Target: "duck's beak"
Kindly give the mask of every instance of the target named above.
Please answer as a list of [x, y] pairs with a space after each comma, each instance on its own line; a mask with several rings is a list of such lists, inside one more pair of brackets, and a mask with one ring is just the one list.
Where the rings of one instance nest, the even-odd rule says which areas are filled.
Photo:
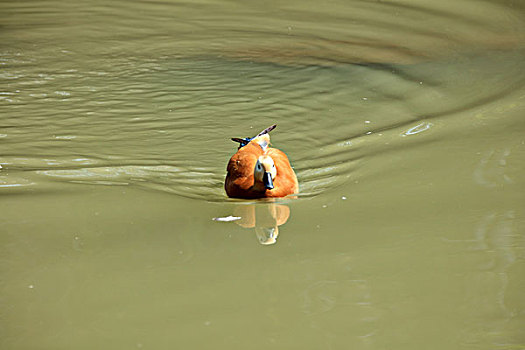
[[274, 188], [272, 177], [270, 172], [265, 172], [263, 175], [263, 182], [266, 189], [270, 189], [270, 190]]

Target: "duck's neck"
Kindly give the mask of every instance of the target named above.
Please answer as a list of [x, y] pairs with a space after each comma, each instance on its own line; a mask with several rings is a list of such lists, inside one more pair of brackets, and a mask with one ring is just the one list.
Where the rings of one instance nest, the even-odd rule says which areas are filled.
[[260, 193], [264, 193], [266, 190], [266, 188], [263, 182], [258, 181], [254, 179], [254, 183], [252, 187], [253, 191], [260, 192]]

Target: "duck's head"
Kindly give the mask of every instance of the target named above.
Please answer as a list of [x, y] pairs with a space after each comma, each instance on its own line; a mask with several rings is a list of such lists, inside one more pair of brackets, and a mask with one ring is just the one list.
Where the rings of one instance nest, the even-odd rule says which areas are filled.
[[273, 159], [267, 155], [263, 155], [258, 158], [254, 170], [254, 178], [256, 182], [263, 184], [265, 189], [274, 189], [273, 181], [277, 175], [277, 171]]

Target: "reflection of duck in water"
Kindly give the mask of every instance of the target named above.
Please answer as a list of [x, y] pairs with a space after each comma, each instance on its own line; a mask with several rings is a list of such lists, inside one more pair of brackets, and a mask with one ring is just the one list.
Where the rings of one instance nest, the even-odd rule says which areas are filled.
[[279, 230], [278, 226], [282, 225], [287, 222], [290, 215], [290, 208], [285, 205], [279, 205], [272, 203], [265, 204], [247, 205], [240, 205], [235, 208], [234, 215], [241, 218], [235, 223], [245, 228], [254, 228], [259, 242], [264, 245], [268, 245], [276, 243]]
[[252, 138], [232, 138], [232, 140], [240, 143], [239, 149], [231, 158], [227, 167], [227, 174], [225, 182], [225, 188], [226, 192], [229, 197], [251, 199], [255, 198], [274, 197], [283, 197], [298, 192], [298, 181], [286, 155], [281, 151], [277, 149], [269, 147], [270, 143], [270, 138], [268, 133], [277, 126], [273, 125]]

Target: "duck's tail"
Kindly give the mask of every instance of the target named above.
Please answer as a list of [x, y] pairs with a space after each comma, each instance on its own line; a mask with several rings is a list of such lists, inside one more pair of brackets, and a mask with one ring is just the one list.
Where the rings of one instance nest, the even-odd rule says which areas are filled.
[[273, 125], [267, 128], [262, 131], [257, 135], [253, 137], [249, 138], [231, 138], [232, 141], [237, 142], [240, 144], [238, 148], [239, 149], [245, 146], [252, 140], [256, 138], [267, 134], [271, 131], [276, 128], [276, 124]]
[[256, 136], [253, 138], [258, 137], [264, 135], [268, 133], [274, 129], [275, 129], [277, 125], [275, 124], [267, 128], [262, 131]]

